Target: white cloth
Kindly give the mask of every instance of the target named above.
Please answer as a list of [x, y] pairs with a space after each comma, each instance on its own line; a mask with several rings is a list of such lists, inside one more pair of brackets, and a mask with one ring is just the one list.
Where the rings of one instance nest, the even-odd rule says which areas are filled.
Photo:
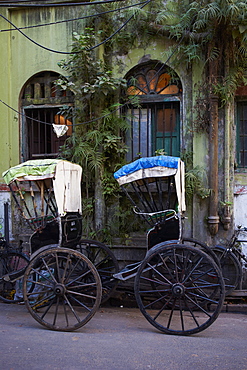
[[186, 211], [185, 194], [185, 169], [184, 162], [180, 161], [179, 161], [178, 165], [178, 169], [175, 175], [175, 179], [176, 189], [178, 201], [178, 209], [179, 213], [182, 213]]
[[54, 191], [57, 205], [59, 214], [62, 215], [67, 212], [77, 212], [81, 213], [82, 209], [81, 200], [81, 182], [82, 170], [81, 166], [65, 161], [60, 161], [56, 167], [55, 177], [53, 181]]
[[64, 135], [65, 135], [68, 130], [68, 126], [66, 125], [56, 124], [52, 124], [53, 128], [54, 131], [58, 138]]

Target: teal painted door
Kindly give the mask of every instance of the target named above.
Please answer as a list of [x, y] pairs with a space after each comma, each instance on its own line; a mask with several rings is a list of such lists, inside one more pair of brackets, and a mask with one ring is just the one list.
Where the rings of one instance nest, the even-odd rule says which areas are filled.
[[153, 154], [157, 150], [163, 149], [166, 155], [179, 156], [180, 152], [180, 109], [179, 102], [171, 102], [167, 103], [157, 104], [153, 110], [152, 124], [153, 130], [153, 137], [152, 141], [153, 145]]
[[127, 160], [130, 161], [139, 157], [143, 157], [155, 155], [155, 152], [162, 149], [166, 155], [176, 156], [180, 156], [180, 102], [174, 102], [150, 103], [143, 104], [141, 108], [128, 109], [128, 118], [130, 125], [130, 129], [127, 135], [126, 140], [129, 150], [127, 156]]

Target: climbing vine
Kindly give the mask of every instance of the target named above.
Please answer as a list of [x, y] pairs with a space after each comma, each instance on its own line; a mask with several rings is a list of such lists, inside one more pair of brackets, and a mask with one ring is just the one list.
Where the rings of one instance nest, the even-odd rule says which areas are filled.
[[163, 31], [168, 32], [169, 37], [177, 40], [181, 44], [173, 46], [170, 52], [176, 48], [172, 61], [175, 64], [187, 60], [187, 64], [196, 63], [203, 61], [204, 65], [201, 84], [197, 84], [198, 91], [194, 107], [195, 113], [195, 123], [196, 129], [208, 130], [208, 110], [210, 110], [210, 95], [214, 95], [218, 97], [220, 106], [223, 106], [233, 97], [238, 86], [247, 83], [246, 75], [247, 61], [247, 23], [246, 19], [247, 5], [247, 1], [237, 0], [207, 0], [185, 1], [169, 1], [166, 8], [162, 10], [159, 16]]
[[127, 148], [123, 140], [124, 134], [129, 127], [125, 117], [119, 115], [119, 105], [118, 101], [120, 89], [126, 88], [126, 81], [121, 78], [114, 78], [109, 61], [99, 58], [95, 50], [89, 51], [99, 39], [101, 33], [88, 26], [81, 35], [74, 34], [73, 52], [76, 52], [69, 61], [60, 61], [60, 67], [67, 72], [66, 78], [61, 77], [55, 83], [64, 90], [69, 89], [75, 94], [75, 107], [72, 111], [64, 107], [63, 112], [66, 116], [74, 119], [75, 125], [75, 131], [68, 139], [60, 151], [60, 156], [80, 164], [83, 170], [82, 188], [83, 196], [84, 231], [87, 236], [92, 236], [96, 233], [103, 238], [109, 233], [106, 226], [107, 215], [106, 211], [116, 199], [119, 188], [113, 176], [114, 172], [125, 163]]
[[[125, 2], [126, 8], [120, 11], [108, 12], [119, 7], [118, 3], [94, 5], [87, 10], [87, 15], [101, 13], [97, 18], [88, 18], [83, 27], [83, 32], [73, 34], [72, 54], [69, 60], [60, 61], [60, 67], [65, 71], [66, 79], [61, 77], [56, 83], [63, 89], [70, 89], [75, 95], [75, 109], [67, 112], [74, 121], [76, 129], [60, 152], [62, 156], [78, 163], [83, 167], [83, 184], [86, 233], [107, 229], [109, 219], [106, 210], [117, 198], [117, 185], [111, 174], [125, 163], [126, 146], [123, 139], [128, 126], [128, 120], [120, 114], [119, 99], [121, 89], [126, 89], [126, 81], [116, 76], [116, 72], [121, 74], [124, 68], [122, 55], [127, 55], [132, 48], [141, 47], [144, 51], [155, 37], [170, 39], [171, 48], [167, 48], [167, 60], [174, 69], [181, 62], [190, 69], [198, 63], [203, 63], [202, 80], [195, 88], [197, 92], [194, 107], [194, 129], [198, 131], [207, 130], [210, 124], [210, 95], [216, 95], [222, 106], [234, 95], [236, 87], [246, 82], [245, 71], [247, 67], [247, 23], [246, 19], [247, 5], [246, 1], [234, 0], [202, 0], [188, 1], [184, 0], [170, 1], [152, 0], [135, 7], [136, 2], [130, 0]], [[208, 194], [198, 179], [201, 175], [201, 170], [197, 168], [187, 176], [189, 186], [186, 191], [193, 192], [196, 187], [202, 198]], [[126, 214], [115, 209], [112, 213]]]

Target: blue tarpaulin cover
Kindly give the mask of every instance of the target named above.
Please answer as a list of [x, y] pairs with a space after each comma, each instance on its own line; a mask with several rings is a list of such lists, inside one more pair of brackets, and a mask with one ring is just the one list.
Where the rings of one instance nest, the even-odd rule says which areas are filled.
[[123, 176], [130, 174], [139, 170], [144, 169], [156, 167], [163, 167], [177, 169], [180, 158], [176, 157], [166, 156], [155, 156], [153, 157], [149, 157], [141, 158], [131, 163], [124, 166], [116, 172], [114, 173], [114, 177], [117, 179]]
[[131, 163], [124, 166], [116, 172], [114, 174], [115, 179], [116, 179], [120, 186], [136, 181], [146, 178], [154, 178], [163, 177], [174, 176], [175, 180], [177, 194], [178, 200], [178, 211], [183, 213], [186, 209], [185, 200], [184, 169], [184, 164], [179, 157], [165, 156], [157, 156], [153, 157], [147, 157], [141, 158]]

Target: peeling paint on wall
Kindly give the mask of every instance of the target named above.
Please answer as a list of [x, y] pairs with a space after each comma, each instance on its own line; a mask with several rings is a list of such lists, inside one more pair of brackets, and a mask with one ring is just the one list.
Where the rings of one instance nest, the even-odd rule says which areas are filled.
[[[247, 186], [238, 186], [240, 187], [236, 187], [234, 193], [235, 193], [234, 200], [234, 213], [235, 217], [234, 220], [235, 227], [239, 225], [241, 225], [247, 227]], [[243, 233], [241, 236], [241, 239], [244, 240], [246, 239], [246, 243], [241, 243], [242, 250], [245, 255], [247, 256], [247, 233]]]
[[[6, 237], [5, 233], [3, 232], [5, 231], [4, 228], [4, 203], [6, 203], [6, 202], [10, 204], [10, 194], [6, 192], [0, 192], [0, 236], [5, 237]], [[11, 214], [9, 211], [9, 222], [8, 222], [10, 230], [9, 229], [9, 234], [10, 240], [12, 237], [11, 220]]]

